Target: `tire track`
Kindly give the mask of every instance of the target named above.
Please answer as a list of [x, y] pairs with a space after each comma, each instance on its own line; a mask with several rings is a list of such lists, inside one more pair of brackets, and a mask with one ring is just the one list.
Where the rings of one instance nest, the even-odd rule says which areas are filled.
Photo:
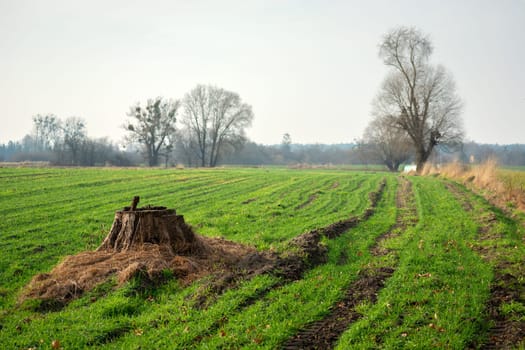
[[327, 251], [325, 246], [320, 244], [321, 237], [325, 236], [330, 239], [338, 237], [350, 228], [367, 219], [373, 214], [386, 185], [387, 180], [383, 179], [376, 190], [368, 194], [370, 205], [361, 216], [353, 217], [338, 221], [330, 225], [312, 230], [299, 235], [290, 240], [288, 249], [285, 249], [285, 254], [280, 254], [264, 252], [256, 252], [246, 257], [240, 264], [242, 268], [237, 269], [241, 272], [219, 276], [210, 283], [200, 289], [207, 292], [201, 295], [200, 291], [190, 297], [198, 300], [196, 307], [204, 308], [226, 290], [236, 287], [241, 281], [250, 279], [257, 275], [264, 274], [270, 274], [282, 279], [280, 285], [300, 279], [305, 271], [325, 262], [327, 257]]
[[[259, 291], [256, 296], [249, 297], [236, 308], [236, 312], [240, 312], [253, 304], [273, 290], [291, 282], [301, 279], [306, 271], [326, 262], [327, 256], [327, 249], [320, 242], [322, 236], [332, 239], [341, 235], [350, 228], [367, 219], [373, 214], [386, 186], [386, 179], [382, 179], [377, 189], [368, 194], [370, 205], [361, 216], [353, 217], [339, 221], [330, 225], [307, 232], [293, 238], [290, 242], [290, 248], [284, 257], [274, 256], [268, 258], [269, 265], [264, 267], [258, 266], [258, 272], [244, 270], [246, 274], [235, 276], [231, 275], [223, 276], [210, 284], [205, 286], [201, 289], [207, 291], [207, 295], [193, 295], [189, 297], [197, 302], [193, 306], [205, 310], [220, 295], [228, 289], [235, 288], [241, 281], [248, 280], [261, 273], [273, 275], [281, 279], [276, 283]], [[198, 335], [194, 340], [193, 344], [200, 342], [208, 335], [217, 330], [223, 322], [219, 320], [209, 327], [206, 333]], [[258, 264], [262, 261], [258, 257], [248, 257]]]
[[[395, 272], [395, 266], [378, 266], [365, 268], [359, 272], [357, 280], [349, 286], [343, 299], [333, 306], [330, 313], [324, 318], [309, 325], [292, 337], [283, 345], [283, 349], [293, 350], [300, 349], [332, 349], [343, 332], [354, 322], [362, 316], [355, 308], [365, 300], [375, 304], [379, 290], [383, 288], [385, 281]], [[400, 183], [396, 196], [396, 204], [398, 211], [396, 222], [388, 232], [377, 238], [376, 242], [370, 250], [373, 256], [382, 256], [392, 252], [385, 248], [380, 248], [383, 242], [396, 236], [410, 225], [415, 225], [416, 209], [411, 184], [406, 178], [400, 177]], [[345, 262], [344, 256], [341, 256], [341, 263]]]
[[[509, 349], [525, 342], [525, 321], [513, 319], [509, 314], [505, 315], [501, 311], [502, 306], [513, 302], [525, 304], [525, 287], [522, 281], [525, 277], [504, 255], [499, 253], [497, 245], [480, 245], [473, 245], [472, 249], [478, 253], [484, 261], [491, 263], [494, 267], [494, 279], [490, 291], [490, 296], [486, 308], [486, 324], [493, 324], [488, 330], [488, 336], [484, 341], [476, 339], [470, 344], [469, 348], [476, 349]], [[475, 208], [471, 200], [466, 193], [458, 184], [446, 183], [447, 188], [461, 205], [465, 211], [470, 212], [479, 225], [479, 234], [478, 239], [479, 243], [489, 240], [493, 240], [502, 237], [497, 231], [496, 226], [499, 220], [493, 212]]]

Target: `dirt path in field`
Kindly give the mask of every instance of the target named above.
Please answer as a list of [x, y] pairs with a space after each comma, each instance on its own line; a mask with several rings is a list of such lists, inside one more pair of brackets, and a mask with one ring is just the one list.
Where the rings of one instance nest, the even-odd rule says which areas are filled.
[[[343, 299], [333, 306], [331, 312], [322, 319], [310, 324], [291, 338], [283, 345], [283, 349], [332, 349], [343, 332], [354, 322], [360, 318], [361, 314], [356, 311], [356, 306], [365, 301], [376, 303], [378, 291], [383, 288], [385, 281], [395, 272], [395, 266], [383, 266], [381, 267], [370, 267], [360, 271], [357, 279], [349, 286]], [[388, 232], [378, 237], [375, 244], [370, 250], [373, 255], [378, 256], [394, 253], [381, 246], [383, 242], [396, 236], [410, 225], [415, 225], [417, 216], [411, 184], [407, 179], [401, 177], [396, 197], [396, 204], [398, 211], [396, 222]], [[345, 263], [344, 255], [341, 259], [341, 263]]]
[[[513, 319], [510, 315], [501, 312], [501, 307], [511, 302], [525, 304], [525, 273], [520, 264], [513, 263], [507, 260], [505, 256], [498, 251], [497, 242], [492, 245], [485, 245], [479, 244], [472, 247], [483, 259], [494, 266], [494, 279], [490, 292], [490, 298], [487, 303], [487, 324], [493, 324], [488, 333], [488, 337], [484, 342], [475, 339], [469, 347], [475, 349], [510, 349], [525, 343], [525, 321]], [[475, 209], [470, 199], [457, 184], [447, 183], [447, 188], [461, 204], [465, 211], [471, 212], [480, 226], [478, 240], [480, 242], [501, 238], [501, 234], [497, 230], [498, 217], [491, 211], [484, 212]]]

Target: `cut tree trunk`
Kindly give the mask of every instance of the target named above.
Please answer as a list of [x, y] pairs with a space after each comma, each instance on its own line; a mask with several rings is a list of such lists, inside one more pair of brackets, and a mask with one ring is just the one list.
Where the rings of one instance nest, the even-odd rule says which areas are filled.
[[165, 207], [156, 207], [148, 206], [141, 208], [136, 208], [140, 197], [134, 197], [131, 207], [126, 207], [122, 210], [115, 213], [114, 221], [109, 233], [96, 251], [112, 251], [117, 252], [135, 250], [140, 250], [146, 244], [156, 244], [170, 247], [173, 253], [182, 255], [185, 254], [202, 253], [202, 245], [190, 227], [186, 224], [182, 215], [176, 215], [175, 209], [168, 209]]

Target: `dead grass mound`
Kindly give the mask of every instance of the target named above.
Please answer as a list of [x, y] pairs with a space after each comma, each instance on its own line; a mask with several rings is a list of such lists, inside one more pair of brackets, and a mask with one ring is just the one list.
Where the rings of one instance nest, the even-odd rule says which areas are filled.
[[63, 305], [89, 291], [112, 278], [116, 278], [118, 287], [136, 277], [140, 277], [142, 284], [153, 285], [161, 283], [167, 278], [177, 278], [182, 284], [188, 284], [197, 279], [211, 273], [231, 271], [250, 265], [246, 260], [252, 259], [255, 266], [260, 260], [253, 258], [258, 252], [253, 248], [218, 238], [198, 237], [200, 248], [205, 247], [206, 253], [195, 255], [183, 255], [175, 254], [169, 246], [145, 243], [138, 249], [116, 252], [106, 250], [83, 252], [66, 258], [48, 273], [36, 275], [26, 288], [22, 296], [21, 301], [28, 299], [37, 299], [51, 305]]
[[203, 237], [194, 233], [190, 226], [185, 224], [182, 216], [176, 215], [174, 210], [161, 207], [149, 207], [145, 208], [127, 208], [116, 212], [114, 223], [108, 235], [96, 251], [90, 251], [67, 257], [48, 273], [36, 275], [25, 289], [20, 299], [21, 303], [29, 299], [42, 301], [38, 306], [39, 311], [57, 310], [72, 300], [114, 278], [117, 287], [137, 277], [141, 287], [155, 286], [171, 278], [175, 278], [185, 285], [205, 276], [212, 275], [193, 296], [196, 306], [204, 307], [225, 290], [233, 287], [241, 281], [261, 274], [272, 273], [286, 280], [296, 280], [308, 267], [324, 262], [326, 255], [326, 248], [320, 244], [321, 233], [317, 230], [307, 232], [292, 239], [285, 253], [279, 255], [273, 252], [259, 252], [255, 248], [220, 238]]
[[182, 284], [187, 284], [205, 275], [216, 272], [227, 273], [239, 270], [247, 271], [251, 270], [255, 271], [264, 259], [254, 248], [218, 238], [207, 238], [195, 234], [190, 226], [185, 223], [182, 215], [177, 215], [174, 209], [148, 206], [141, 208], [136, 207], [140, 197], [134, 197], [132, 206], [116, 212], [114, 221], [109, 233], [96, 251], [83, 252], [66, 258], [48, 273], [36, 275], [25, 289], [20, 300], [35, 299], [42, 301], [41, 305], [54, 309], [63, 305], [113, 278], [117, 281], [117, 287], [137, 277], [143, 285], [155, 285], [162, 282], [167, 278], [176, 277]]

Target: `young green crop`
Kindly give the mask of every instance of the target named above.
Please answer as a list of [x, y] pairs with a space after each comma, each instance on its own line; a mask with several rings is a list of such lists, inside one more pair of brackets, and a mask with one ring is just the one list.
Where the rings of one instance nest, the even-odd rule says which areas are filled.
[[[380, 243], [394, 253], [375, 257], [368, 252], [379, 236], [389, 231], [396, 219], [395, 193], [398, 179], [392, 174], [317, 169], [301, 170], [275, 168], [267, 169], [189, 169], [183, 170], [137, 169], [24, 169], [0, 168], [0, 202], [4, 215], [0, 227], [0, 349], [50, 349], [55, 339], [64, 348], [152, 349], [161, 348], [279, 348], [308, 323], [324, 318], [343, 296], [361, 270], [373, 267], [389, 267], [396, 270], [379, 292], [377, 302], [364, 302], [356, 308], [363, 316], [350, 326], [337, 343], [339, 349], [394, 348], [464, 348], [487, 336], [488, 323], [486, 309], [496, 265], [504, 266], [498, 273], [515, 273], [522, 265], [525, 246], [522, 240], [523, 230], [519, 224], [487, 205], [484, 200], [464, 191], [475, 209], [467, 212], [439, 178], [411, 177], [418, 211], [418, 225], [399, 230], [399, 234]], [[184, 287], [174, 279], [163, 285], [144, 289], [138, 278], [117, 289], [115, 280], [108, 281], [58, 311], [36, 312], [31, 301], [17, 306], [17, 296], [34, 274], [48, 271], [67, 255], [96, 248], [108, 232], [115, 211], [129, 204], [134, 195], [142, 196], [140, 204], [163, 205], [178, 210], [199, 234], [225, 238], [281, 253], [288, 241], [301, 233], [364, 213], [370, 204], [368, 194], [375, 191], [384, 177], [386, 186], [374, 214], [337, 238], [322, 240], [328, 249], [328, 261], [305, 272], [301, 279], [291, 282], [272, 275], [262, 275], [244, 281], [218, 295], [205, 308], [197, 307], [195, 296], [208, 282], [209, 276]], [[514, 301], [501, 304], [499, 312], [513, 320], [524, 320], [524, 303]], [[491, 219], [490, 233], [481, 241], [479, 232], [484, 215]], [[483, 255], [489, 250], [496, 260], [492, 261]]]
[[[244, 309], [231, 317], [216, 333], [206, 338], [196, 347], [205, 349], [226, 347], [230, 344], [244, 348], [278, 348], [280, 344], [302, 327], [308, 323], [323, 317], [330, 309], [343, 295], [344, 288], [357, 278], [358, 271], [371, 258], [368, 249], [379, 235], [386, 232], [395, 220], [394, 199], [395, 183], [393, 178], [389, 178], [385, 191], [374, 215], [368, 220], [363, 222], [335, 239], [326, 241], [329, 253], [328, 262], [307, 272], [302, 279], [273, 290], [249, 307]], [[343, 253], [348, 257], [345, 262], [341, 263], [340, 258]]]
[[[305, 231], [362, 213], [368, 205], [367, 193], [375, 189], [382, 175], [338, 171], [306, 171], [279, 169], [152, 170], [148, 169], [22, 169], [18, 171], [0, 169], [0, 178], [5, 179], [0, 205], [6, 209], [5, 220], [0, 223], [0, 245], [4, 253], [0, 259], [1, 306], [0, 323], [0, 345], [6, 348], [27, 348], [48, 345], [55, 338], [68, 348], [117, 344], [124, 341], [162, 338], [167, 329], [181, 332], [180, 340], [187, 343], [206, 335], [207, 325], [218, 324], [222, 317], [235, 312], [235, 308], [279, 282], [268, 276], [257, 277], [226, 293], [205, 311], [194, 310], [185, 298], [200, 282], [186, 289], [172, 283], [153, 291], [155, 302], [149, 302], [146, 295], [127, 295], [126, 288], [113, 292], [111, 285], [101, 293], [89, 293], [60, 311], [43, 314], [32, 312], [27, 303], [21, 308], [14, 306], [18, 293], [34, 274], [47, 271], [63, 257], [86, 249], [94, 249], [108, 232], [115, 210], [127, 205], [134, 195], [141, 195], [141, 204], [163, 205], [175, 208], [201, 234], [218, 235], [265, 249], [271, 247], [277, 250], [289, 239]], [[187, 310], [186, 319], [180, 319], [179, 308]]]
[[[282, 170], [237, 169], [233, 170], [186, 170], [182, 171], [105, 169], [19, 169], [20, 175], [11, 169], [0, 169], [7, 172], [3, 177], [3, 191], [11, 194], [0, 197], [0, 204], [4, 211], [4, 217], [0, 225], [1, 248], [7, 248], [0, 261], [0, 279], [5, 284], [4, 288], [20, 288], [36, 272], [43, 272], [56, 263], [60, 257], [83, 250], [95, 248], [109, 230], [115, 210], [129, 204], [134, 195], [140, 195], [142, 204], [163, 205], [176, 208], [178, 212], [186, 216], [186, 221], [195, 226], [198, 232], [207, 235], [218, 235], [263, 247], [288, 239], [301, 232], [320, 225], [324, 225], [363, 209], [367, 202], [358, 195], [345, 198], [344, 193], [353, 191], [355, 184], [366, 182], [361, 191], [365, 192], [374, 183], [363, 181], [367, 176], [360, 173], [334, 172], [306, 172]], [[308, 199], [310, 192], [323, 190], [310, 205], [298, 210], [292, 210]], [[246, 204], [241, 203], [256, 196], [259, 200]], [[335, 183], [341, 183], [337, 188], [329, 188]]]
[[377, 303], [365, 307], [361, 310], [366, 316], [351, 326], [340, 340], [338, 349], [407, 348], [466, 348], [480, 330], [492, 276], [491, 267], [483, 261], [469, 246], [477, 235], [477, 225], [447, 190], [442, 183], [430, 178], [413, 178], [420, 217], [419, 225], [407, 229], [396, 241], [395, 245], [400, 258], [398, 268], [379, 295]]

